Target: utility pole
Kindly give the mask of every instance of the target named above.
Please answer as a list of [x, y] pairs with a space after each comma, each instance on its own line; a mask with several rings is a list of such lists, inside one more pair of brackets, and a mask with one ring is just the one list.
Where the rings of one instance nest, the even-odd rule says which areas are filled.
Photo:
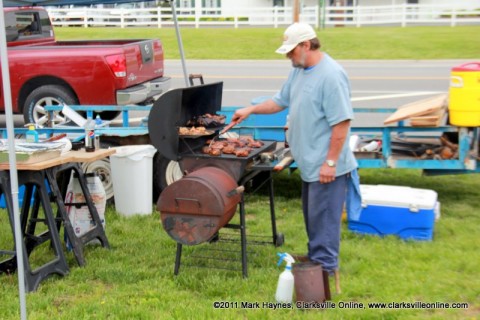
[[299, 4], [300, 0], [294, 0], [293, 5], [293, 22], [299, 22], [300, 2]]

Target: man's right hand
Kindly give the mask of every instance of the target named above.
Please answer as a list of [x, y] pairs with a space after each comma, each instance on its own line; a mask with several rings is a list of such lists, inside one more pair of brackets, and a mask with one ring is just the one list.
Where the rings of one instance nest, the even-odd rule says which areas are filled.
[[254, 106], [249, 106], [243, 108], [237, 109], [232, 117], [231, 122], [234, 122], [239, 123], [246, 119], [252, 112]]

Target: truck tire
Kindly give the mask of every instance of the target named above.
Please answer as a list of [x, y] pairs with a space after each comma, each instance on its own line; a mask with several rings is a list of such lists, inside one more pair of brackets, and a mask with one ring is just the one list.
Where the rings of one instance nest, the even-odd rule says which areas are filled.
[[[64, 105], [62, 104], [73, 105], [78, 104], [78, 100], [70, 89], [67, 88], [60, 85], [47, 85], [36, 88], [26, 98], [23, 110], [24, 119], [25, 123], [35, 123], [40, 129], [48, 124], [48, 114], [44, 108], [47, 105]], [[54, 117], [53, 121], [57, 124], [65, 123], [69, 121], [61, 112], [54, 112]]]
[[84, 163], [82, 164], [82, 168], [85, 173], [95, 172], [99, 177], [105, 190], [106, 198], [108, 203], [110, 204], [114, 202], [114, 193], [113, 186], [112, 173], [110, 164], [110, 160], [107, 158], [92, 162]]
[[158, 152], [157, 152], [153, 158], [153, 162], [152, 199], [156, 203], [163, 189], [175, 181], [181, 178], [183, 175], [179, 166], [178, 162], [170, 160], [164, 157]]

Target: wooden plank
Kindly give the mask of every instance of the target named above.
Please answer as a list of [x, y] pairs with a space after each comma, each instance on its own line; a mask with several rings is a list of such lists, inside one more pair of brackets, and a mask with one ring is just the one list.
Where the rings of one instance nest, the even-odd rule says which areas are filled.
[[447, 94], [442, 94], [437, 96], [410, 103], [401, 107], [394, 113], [387, 118], [384, 122], [384, 124], [388, 124], [396, 122], [416, 116], [425, 115], [439, 110], [445, 107], [447, 102]]
[[444, 107], [440, 109], [435, 111], [434, 112], [419, 116], [410, 117], [411, 122], [412, 121], [416, 121], [419, 120], [421, 121], [426, 120], [424, 121], [431, 120], [435, 121], [439, 119], [437, 118], [442, 118], [444, 115], [446, 111], [446, 107]]
[[427, 115], [423, 116], [415, 117], [410, 118], [410, 125], [413, 126], [418, 126], [437, 127], [439, 126], [445, 121], [446, 117], [446, 108], [442, 108], [436, 112], [431, 115]]
[[[64, 154], [59, 157], [52, 159], [35, 163], [27, 164], [17, 163], [17, 170], [31, 170], [35, 171], [53, 167], [66, 163], [73, 162], [91, 162], [105, 158], [112, 154], [116, 152], [112, 147], [111, 149], [100, 149], [93, 152], [86, 152], [83, 148], [82, 150], [70, 151]], [[9, 163], [0, 163], [0, 170], [9, 170]]]

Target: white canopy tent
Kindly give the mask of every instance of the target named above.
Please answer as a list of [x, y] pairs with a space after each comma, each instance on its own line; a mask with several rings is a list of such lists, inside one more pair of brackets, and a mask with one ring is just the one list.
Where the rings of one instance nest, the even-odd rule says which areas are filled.
[[[21, 319], [27, 319], [27, 314], [26, 309], [24, 264], [21, 244], [23, 240], [21, 233], [18, 194], [18, 181], [15, 151], [14, 124], [12, 106], [11, 86], [9, 68], [4, 13], [0, 14], [0, 59], [2, 75], [5, 110], [9, 150], [8, 148], [9, 157], [10, 175], [14, 214], [14, 228], [16, 248], [17, 267], [18, 277], [20, 308]], [[3, 12], [4, 7], [30, 6], [79, 5], [104, 4], [113, 3], [140, 2], [142, 1], [122, 0], [95, 0], [91, 1], [77, 0], [69, 0], [65, 1], [53, 0], [38, 0], [34, 1], [22, 0], [0, 0], [0, 10]], [[173, 0], [163, 0], [171, 4], [174, 17], [176, 32], [182, 63], [186, 86], [189, 86], [181, 38]]]

